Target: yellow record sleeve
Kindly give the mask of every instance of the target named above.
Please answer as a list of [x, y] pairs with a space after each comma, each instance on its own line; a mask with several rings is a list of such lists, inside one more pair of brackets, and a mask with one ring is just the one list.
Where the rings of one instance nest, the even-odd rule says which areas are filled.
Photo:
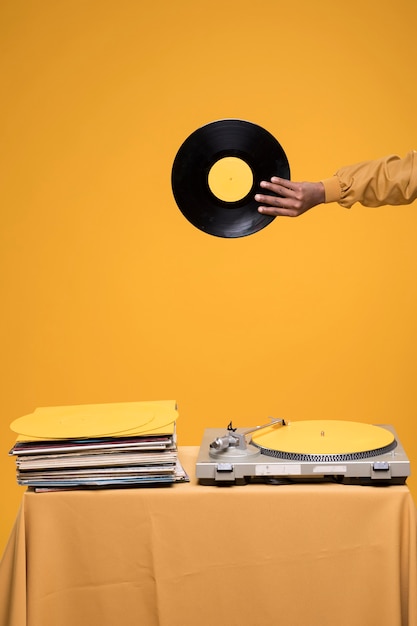
[[174, 430], [175, 423], [178, 418], [177, 406], [175, 401], [151, 401], [142, 402], [76, 405], [37, 408], [33, 413], [20, 417], [11, 423], [10, 428], [19, 435], [18, 440], [85, 438], [144, 435], [148, 433], [162, 433], [171, 434]]

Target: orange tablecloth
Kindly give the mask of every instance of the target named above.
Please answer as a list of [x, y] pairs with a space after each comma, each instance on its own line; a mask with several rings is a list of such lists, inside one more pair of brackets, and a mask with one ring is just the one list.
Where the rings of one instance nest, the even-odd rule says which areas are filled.
[[209, 626], [251, 626], [285, 624], [289, 626], [417, 626], [417, 568], [415, 507], [407, 486], [368, 487], [328, 484], [273, 486], [213, 487], [199, 486], [193, 477], [198, 448], [180, 448], [180, 456], [192, 482], [171, 487], [35, 494], [26, 492], [0, 567], [0, 626]]

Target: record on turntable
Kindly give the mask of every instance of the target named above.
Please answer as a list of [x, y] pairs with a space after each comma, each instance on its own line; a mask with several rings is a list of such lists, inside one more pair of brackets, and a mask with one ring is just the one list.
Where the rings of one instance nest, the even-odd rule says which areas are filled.
[[196, 465], [197, 478], [204, 484], [244, 484], [250, 482], [267, 482], [278, 484], [293, 482], [330, 481], [352, 484], [375, 485], [404, 484], [410, 473], [410, 463], [392, 425], [376, 425], [336, 420], [316, 420], [287, 422], [282, 419], [272, 419], [269, 423], [245, 429], [235, 428], [230, 423], [226, 430], [216, 429], [207, 429], [204, 435]]
[[179, 149], [173, 163], [171, 180], [173, 195], [180, 210], [189, 222], [202, 231], [212, 235], [227, 238], [243, 237], [257, 232], [272, 222], [276, 217], [258, 213], [258, 204], [254, 198], [262, 180], [268, 180], [274, 176], [290, 179], [290, 168], [286, 154], [277, 139], [267, 130], [256, 124], [241, 119], [225, 119], [211, 122], [193, 132], [183, 143]]

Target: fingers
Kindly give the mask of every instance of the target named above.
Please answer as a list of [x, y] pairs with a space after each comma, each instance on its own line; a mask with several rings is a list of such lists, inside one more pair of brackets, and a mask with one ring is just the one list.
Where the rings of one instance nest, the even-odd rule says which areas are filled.
[[271, 181], [261, 181], [261, 186], [272, 184], [278, 185], [286, 189], [293, 190], [294, 188], [294, 183], [291, 181], [287, 179], [282, 178], [275, 176], [274, 176], [269, 180]]
[[295, 217], [299, 215], [299, 212], [292, 208], [287, 208], [280, 206], [273, 207], [269, 205], [264, 206], [262, 205], [258, 207], [258, 212], [262, 214], [277, 217], [275, 216], [291, 217]]
[[271, 206], [281, 206], [286, 203], [285, 202], [285, 198], [283, 197], [272, 196], [270, 195], [256, 194], [255, 196], [255, 200], [260, 203], [263, 204], [267, 204]]
[[259, 184], [262, 188], [278, 195], [256, 194], [255, 197], [255, 201], [261, 203], [257, 210], [261, 213], [274, 216], [281, 215], [288, 215], [293, 213], [288, 211], [291, 207], [291, 203], [294, 193], [286, 180], [274, 176], [269, 183], [269, 181], [263, 181]]
[[286, 208], [288, 199], [290, 202], [294, 197], [294, 191], [290, 182], [284, 179], [274, 177], [269, 181], [261, 181], [260, 186], [264, 189], [277, 195], [256, 194], [254, 199], [262, 204], [267, 204], [269, 209], [270, 206], [277, 207]]
[[272, 195], [259, 193], [255, 195], [255, 201], [259, 203], [258, 212], [273, 216], [278, 216], [278, 215], [294, 217], [300, 215], [318, 204], [325, 202], [325, 192], [323, 182], [306, 182], [296, 183], [277, 177], [272, 177], [270, 181], [262, 181], [260, 184], [261, 188], [274, 194]]
[[296, 216], [296, 211], [291, 201], [291, 200], [281, 197], [272, 196], [257, 194], [256, 193], [255, 200], [261, 204], [258, 207], [258, 212], [264, 214], [274, 216]]
[[257, 210], [263, 214], [273, 216], [283, 216], [292, 217], [298, 215], [294, 207], [294, 185], [291, 181], [277, 177], [272, 177], [270, 181], [261, 181], [260, 186], [265, 190], [270, 191], [277, 195], [255, 194], [255, 201], [261, 203]]
[[259, 194], [255, 195], [255, 199], [259, 204], [258, 210], [263, 213], [270, 213], [271, 211], [275, 212], [278, 209], [288, 208], [286, 202], [284, 198], [278, 198], [274, 196], [266, 196]]
[[260, 186], [264, 189], [272, 191], [275, 193], [284, 197], [292, 197], [294, 190], [294, 184], [287, 180], [277, 177], [272, 177], [270, 181], [261, 181]]

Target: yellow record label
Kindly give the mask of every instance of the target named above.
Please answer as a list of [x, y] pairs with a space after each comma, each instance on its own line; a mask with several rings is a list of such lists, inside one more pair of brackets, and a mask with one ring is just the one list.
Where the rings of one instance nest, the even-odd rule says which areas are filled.
[[173, 424], [178, 416], [175, 401], [157, 401], [153, 402], [142, 402], [63, 406], [38, 408], [33, 413], [17, 419], [10, 425], [11, 430], [27, 437], [47, 439], [80, 438], [87, 438], [109, 436], [131, 436], [155, 431]]
[[211, 168], [208, 175], [208, 184], [211, 191], [218, 199], [228, 202], [235, 202], [243, 199], [248, 195], [253, 185], [253, 174], [251, 169], [245, 161], [236, 157], [224, 157], [215, 162]]
[[372, 451], [388, 446], [394, 442], [394, 435], [386, 429], [378, 426], [354, 422], [331, 420], [313, 420], [309, 421], [291, 422], [284, 426], [277, 427], [271, 426], [253, 434], [252, 441], [262, 448], [288, 453], [317, 455], [322, 454], [346, 454]]

